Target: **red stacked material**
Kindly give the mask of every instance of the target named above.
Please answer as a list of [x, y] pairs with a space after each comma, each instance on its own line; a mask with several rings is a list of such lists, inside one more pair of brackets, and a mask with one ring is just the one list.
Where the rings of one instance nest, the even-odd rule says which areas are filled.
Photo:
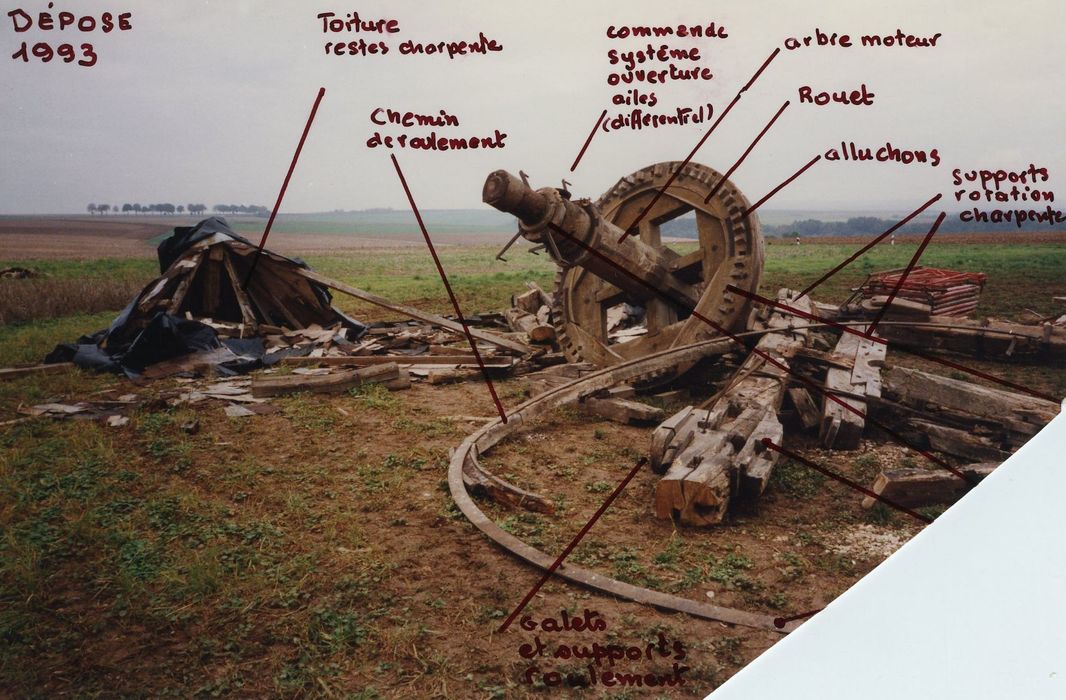
[[[983, 286], [987, 278], [986, 274], [956, 271], [918, 266], [912, 269], [898, 292], [897, 297], [928, 304], [933, 315], [966, 316], [976, 309]], [[859, 290], [863, 298], [890, 295], [906, 269], [898, 269], [871, 275]]]

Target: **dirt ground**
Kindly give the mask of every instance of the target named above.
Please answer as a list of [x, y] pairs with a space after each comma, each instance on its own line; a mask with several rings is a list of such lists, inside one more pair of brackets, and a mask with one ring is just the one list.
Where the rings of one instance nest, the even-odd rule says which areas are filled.
[[[531, 619], [497, 630], [542, 574], [493, 545], [458, 512], [446, 488], [448, 453], [495, 412], [481, 382], [444, 386], [417, 384], [407, 391], [366, 390], [335, 396], [300, 395], [272, 400], [273, 413], [228, 419], [219, 401], [171, 409], [160, 398], [188, 386], [175, 379], [138, 387], [127, 380], [76, 373], [0, 384], [0, 421], [16, 417], [19, 405], [136, 394], [141, 406], [121, 428], [86, 422], [39, 420], [0, 428], [0, 695], [52, 697], [131, 697], [568, 698], [703, 697], [780, 639], [781, 634], [673, 614], [597, 594], [558, 580], [548, 581], [525, 610]], [[572, 561], [614, 578], [697, 600], [778, 617], [821, 609], [922, 529], [922, 523], [887, 508], [862, 509], [860, 493], [784, 459], [757, 503], [737, 504], [721, 527], [693, 528], [653, 517], [654, 473], [642, 469], [570, 557]], [[615, 425], [563, 409], [527, 426], [481, 459], [487, 469], [556, 503], [556, 515], [544, 515], [477, 500], [500, 527], [548, 553], [559, 553], [649, 446], [650, 428]], [[35, 226], [0, 219], [3, 258], [155, 256], [148, 240], [172, 229], [175, 219], [105, 223], [84, 217]], [[925, 465], [924, 457], [871, 430], [859, 451], [821, 450], [813, 436], [788, 425], [786, 446], [864, 485], [883, 469]], [[270, 247], [303, 255], [350, 246], [424, 245], [420, 240], [357, 239], [333, 234], [272, 234]], [[965, 364], [1058, 395], [1066, 385], [1066, 368], [969, 361]], [[686, 669], [682, 687], [605, 688], [603, 671], [672, 677], [675, 662]], [[595, 644], [645, 650], [641, 660], [592, 664], [571, 655]], [[497, 384], [505, 407], [527, 399], [531, 388], [520, 376]], [[547, 631], [564, 616], [603, 620], [604, 630]], [[570, 659], [525, 658], [523, 644], [572, 647]], [[709, 396], [714, 388], [692, 380], [686, 397], [664, 406], [668, 411]], [[890, 350], [889, 362], [944, 373], [943, 368]]]

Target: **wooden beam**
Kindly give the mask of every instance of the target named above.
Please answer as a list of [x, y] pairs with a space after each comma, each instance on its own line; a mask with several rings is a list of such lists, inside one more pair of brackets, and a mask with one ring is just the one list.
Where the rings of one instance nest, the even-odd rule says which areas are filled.
[[481, 372], [477, 369], [461, 369], [443, 368], [428, 371], [427, 382], [432, 385], [440, 385], [454, 383], [459, 383], [471, 380], [479, 379], [482, 377]]
[[913, 347], [924, 352], [944, 350], [988, 359], [1033, 356], [1054, 359], [1066, 358], [1066, 327], [1047, 327], [986, 320], [981, 321], [934, 315], [930, 317], [928, 324], [898, 325], [886, 323], [879, 326], [879, 333], [897, 347]]
[[542, 343], [548, 343], [555, 339], [555, 330], [553, 326], [541, 323], [537, 316], [516, 308], [503, 310], [503, 315], [512, 329], [517, 332], [525, 333], [533, 342]]
[[529, 314], [536, 314], [542, 304], [540, 295], [536, 289], [530, 289], [525, 292], [517, 295], [512, 295], [512, 306], [516, 309], [523, 311]]
[[245, 325], [253, 329], [257, 328], [258, 323], [252, 308], [251, 302], [241, 284], [229, 255], [224, 253], [223, 258], [223, 262], [231, 283], [232, 288], [237, 299]]
[[167, 307], [167, 313], [173, 315], [179, 315], [180, 307], [183, 302], [193, 280], [203, 261], [205, 256], [203, 252], [199, 252], [194, 258], [195, 262], [191, 268], [185, 271]]
[[790, 387], [788, 392], [791, 402], [797, 413], [804, 427], [808, 429], [818, 426], [821, 422], [821, 413], [818, 409], [808, 390], [802, 387]]
[[[880, 370], [885, 361], [887, 345], [845, 331], [841, 336], [830, 358], [845, 366], [831, 364], [826, 374], [825, 389], [856, 410], [849, 410], [827, 396], [823, 398], [820, 439], [824, 446], [831, 449], [852, 450], [858, 449], [866, 421], [861, 414], [865, 414], [867, 406], [863, 396], [878, 397], [882, 394]], [[865, 333], [867, 326], [859, 326], [855, 330]]]
[[[666, 472], [656, 486], [654, 501], [656, 516], [664, 518], [676, 516], [686, 524], [707, 525], [722, 522], [732, 497], [755, 498], [765, 490], [778, 453], [764, 448], [762, 440], [769, 439], [779, 444], [783, 437], [783, 428], [777, 416], [788, 381], [788, 373], [757, 353], [752, 353], [734, 376], [727, 390], [723, 390], [706, 409], [686, 407], [659, 426], [652, 435], [651, 464], [653, 469]], [[766, 327], [774, 330], [761, 338], [756, 347], [785, 366], [798, 347], [806, 345], [808, 330], [792, 330], [791, 316], [775, 310], [764, 316]], [[808, 311], [811, 303], [806, 299], [795, 300], [790, 290], [781, 290], [777, 296], [783, 302]]]
[[623, 424], [655, 423], [662, 420], [664, 416], [664, 410], [640, 402], [622, 398], [603, 398], [589, 397], [581, 405], [584, 411], [590, 414]]
[[[462, 324], [409, 306], [392, 302], [384, 298], [329, 278], [307, 269], [299, 268], [297, 272], [308, 279], [335, 290], [349, 295], [361, 300], [443, 328], [465, 337], [465, 333]], [[474, 338], [521, 355], [529, 355], [535, 352], [534, 347], [505, 338], [493, 333], [470, 327], [470, 334]]]
[[259, 398], [283, 395], [303, 391], [315, 393], [341, 393], [356, 386], [369, 383], [384, 383], [400, 379], [400, 369], [394, 362], [360, 369], [320, 375], [284, 375], [280, 376], [258, 375], [253, 377], [251, 388], [253, 397]]
[[[391, 362], [400, 365], [438, 365], [458, 367], [471, 367], [478, 368], [476, 357], [472, 355], [370, 355], [348, 356], [300, 357], [286, 357], [281, 359], [281, 364], [303, 366], [308, 365], [347, 366], [367, 366]], [[509, 369], [515, 365], [509, 361], [505, 363], [486, 361], [485, 366], [490, 369]]]
[[[899, 505], [910, 508], [915, 508], [945, 503], [953, 503], [971, 489], [970, 485], [950, 472], [940, 469], [902, 468], [881, 472], [876, 478], [871, 488], [873, 492]], [[960, 467], [959, 471], [977, 482], [989, 475], [999, 464], [998, 462], [983, 462]], [[867, 495], [862, 502], [862, 508], [870, 508], [879, 501]]]
[[207, 254], [207, 260], [204, 264], [203, 307], [206, 314], [212, 318], [216, 313], [221, 296], [220, 279], [223, 265], [222, 260], [225, 251], [223, 245], [219, 244], [209, 248]]

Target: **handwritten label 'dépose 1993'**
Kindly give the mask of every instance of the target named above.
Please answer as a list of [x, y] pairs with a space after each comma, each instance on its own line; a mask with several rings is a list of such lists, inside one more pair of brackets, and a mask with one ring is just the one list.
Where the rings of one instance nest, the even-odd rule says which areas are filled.
[[[132, 12], [89, 14], [76, 13], [68, 11], [29, 13], [19, 7], [7, 13], [15, 33], [22, 34], [34, 29], [43, 32], [61, 32], [67, 35], [88, 34], [95, 32], [110, 33], [114, 31], [128, 31], [132, 29]], [[79, 66], [90, 67], [96, 65], [98, 57], [93, 44], [88, 42], [56, 43], [45, 41], [32, 42], [23, 41], [11, 58], [28, 64], [33, 58], [45, 63], [58, 59], [65, 63], [77, 62]], [[48, 7], [51, 11], [55, 3], [49, 2]]]

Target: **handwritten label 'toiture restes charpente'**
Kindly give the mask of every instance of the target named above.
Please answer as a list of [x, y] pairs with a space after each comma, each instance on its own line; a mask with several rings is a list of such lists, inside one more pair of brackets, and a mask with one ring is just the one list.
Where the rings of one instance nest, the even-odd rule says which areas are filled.
[[[600, 636], [608, 630], [607, 621], [597, 612], [585, 608], [581, 616], [572, 616], [563, 610], [558, 618], [548, 617], [540, 619], [527, 615], [520, 617], [521, 630], [535, 633], [533, 640], [519, 645], [518, 652], [522, 659], [533, 661], [521, 675], [521, 683], [533, 686], [557, 687], [564, 685], [571, 687], [672, 687], [686, 685], [684, 674], [690, 669], [680, 663], [688, 656], [685, 646], [680, 640], [671, 640], [661, 631], [654, 641], [638, 644], [601, 643]], [[577, 634], [587, 639], [593, 637], [592, 642], [568, 643], [540, 635], [567, 634]], [[645, 663], [651, 667], [640, 668]]]

